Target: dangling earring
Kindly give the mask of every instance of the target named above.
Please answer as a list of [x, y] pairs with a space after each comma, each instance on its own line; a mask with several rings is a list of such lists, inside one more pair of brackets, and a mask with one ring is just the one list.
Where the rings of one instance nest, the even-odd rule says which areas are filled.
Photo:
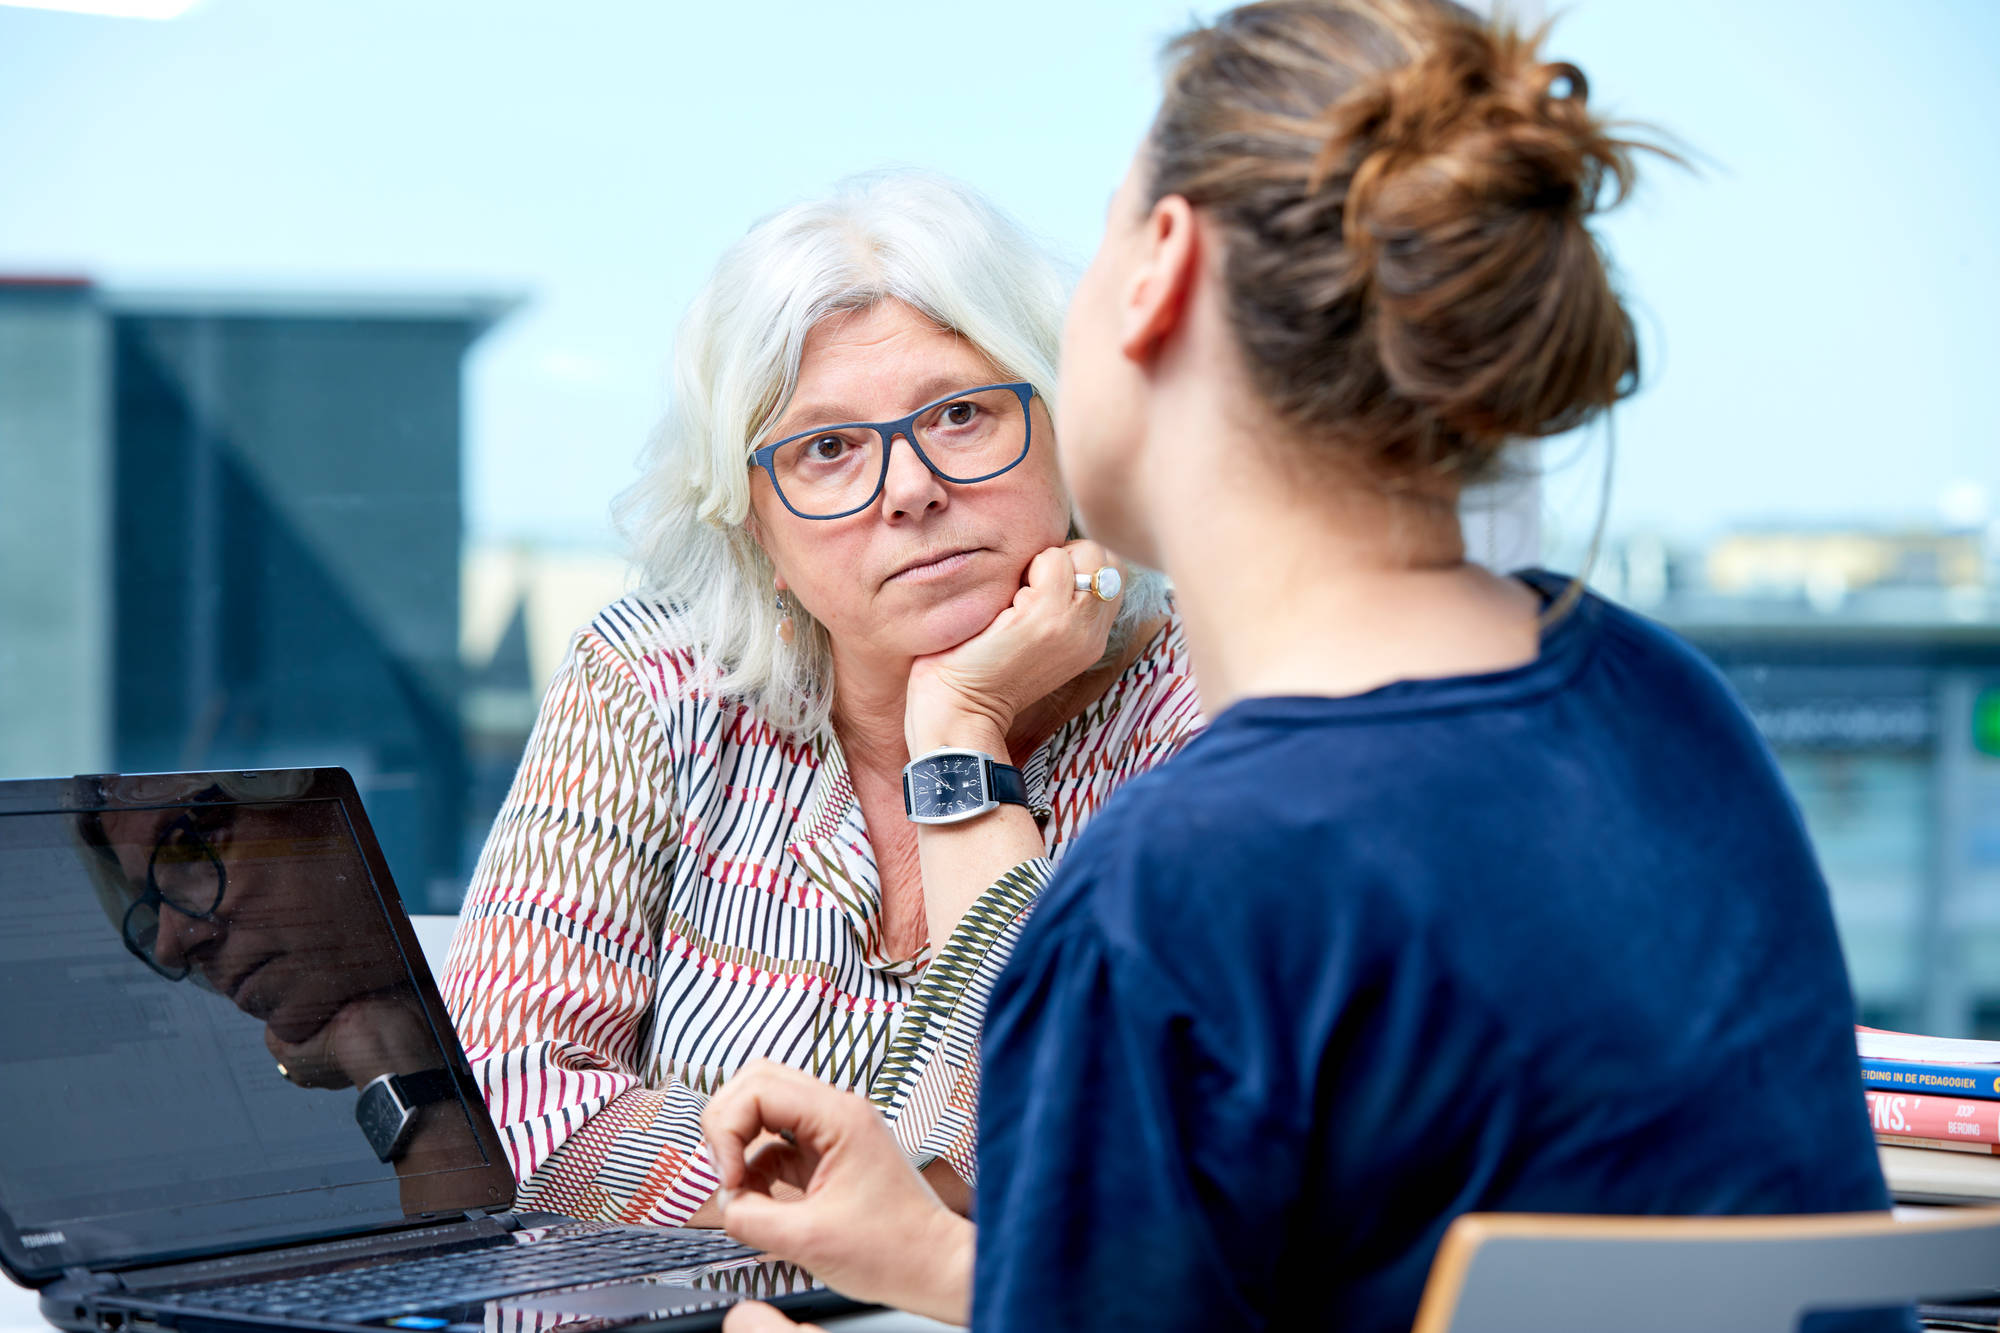
[[781, 590], [776, 593], [775, 602], [780, 618], [776, 626], [776, 637], [784, 646], [791, 646], [794, 642], [796, 633], [794, 620], [786, 601], [785, 594]]

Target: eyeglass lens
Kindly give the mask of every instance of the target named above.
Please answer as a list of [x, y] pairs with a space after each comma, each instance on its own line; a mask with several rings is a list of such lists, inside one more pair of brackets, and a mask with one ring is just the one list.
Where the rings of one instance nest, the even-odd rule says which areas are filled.
[[[962, 484], [985, 479], [1016, 464], [1028, 446], [1028, 421], [1021, 397], [1012, 388], [992, 388], [964, 394], [931, 406], [916, 419], [913, 442], [936, 471], [948, 481]], [[795, 509], [806, 516], [832, 516], [856, 510], [871, 502], [884, 477], [884, 439], [874, 427], [847, 425], [807, 432], [783, 442], [772, 457], [772, 471], [781, 495]]]
[[148, 870], [149, 895], [132, 904], [125, 915], [123, 931], [127, 944], [161, 974], [176, 979], [186, 975], [187, 968], [164, 966], [158, 961], [156, 949], [160, 927], [160, 903], [164, 903], [186, 916], [209, 920], [220, 906], [225, 888], [225, 877], [220, 858], [186, 818], [178, 819], [163, 830], [154, 847]]

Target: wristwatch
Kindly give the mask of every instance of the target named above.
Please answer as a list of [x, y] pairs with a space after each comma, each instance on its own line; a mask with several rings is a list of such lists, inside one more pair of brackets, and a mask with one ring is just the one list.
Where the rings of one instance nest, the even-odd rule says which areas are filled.
[[390, 1163], [400, 1155], [414, 1129], [418, 1109], [423, 1105], [450, 1100], [456, 1095], [456, 1080], [449, 1069], [434, 1069], [408, 1074], [382, 1074], [363, 1087], [355, 1108], [355, 1118], [381, 1163]]
[[1020, 770], [978, 750], [946, 747], [931, 751], [910, 761], [902, 771], [906, 814], [911, 821], [924, 824], [949, 824], [973, 818], [1006, 803], [1028, 806], [1025, 783]]

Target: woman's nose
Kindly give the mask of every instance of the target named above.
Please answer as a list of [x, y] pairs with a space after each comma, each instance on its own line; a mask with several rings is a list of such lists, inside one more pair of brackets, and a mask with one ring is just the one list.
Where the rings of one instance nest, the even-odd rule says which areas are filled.
[[175, 969], [187, 966], [190, 955], [222, 934], [224, 928], [220, 922], [189, 915], [164, 900], [158, 907], [158, 930], [152, 950], [155, 961], [165, 968]]
[[944, 508], [948, 501], [948, 492], [944, 483], [925, 464], [907, 435], [898, 435], [889, 442], [888, 467], [883, 486], [884, 513], [894, 516]]

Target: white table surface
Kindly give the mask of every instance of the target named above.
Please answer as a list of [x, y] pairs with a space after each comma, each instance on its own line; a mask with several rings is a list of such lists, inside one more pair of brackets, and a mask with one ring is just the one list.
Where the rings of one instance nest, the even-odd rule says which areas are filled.
[[[948, 1333], [952, 1326], [902, 1312], [885, 1311], [844, 1317], [826, 1321], [826, 1327], [845, 1333]], [[0, 1280], [0, 1333], [49, 1333], [52, 1327], [41, 1317], [36, 1292]]]

